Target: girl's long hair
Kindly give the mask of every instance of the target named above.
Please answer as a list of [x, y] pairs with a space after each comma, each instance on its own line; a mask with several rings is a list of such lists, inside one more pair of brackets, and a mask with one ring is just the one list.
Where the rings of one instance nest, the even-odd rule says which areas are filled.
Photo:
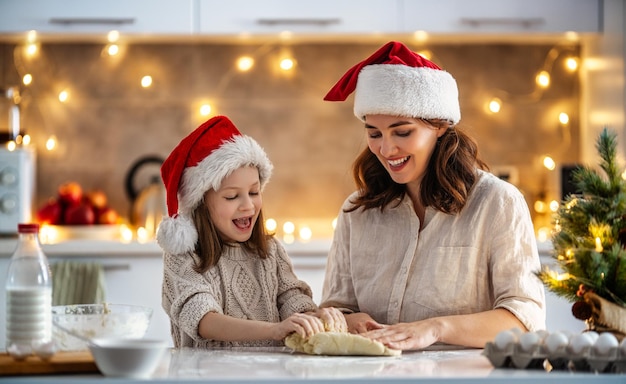
[[[208, 208], [203, 200], [192, 213], [193, 219], [198, 235], [198, 240], [196, 244], [195, 251], [199, 261], [194, 265], [194, 270], [199, 273], [203, 273], [217, 264], [225, 248], [235, 244], [224, 241], [221, 237], [210, 216]], [[269, 251], [269, 239], [270, 235], [265, 230], [262, 210], [261, 210], [254, 225], [251, 236], [247, 241], [239, 244], [247, 250], [258, 255], [262, 259], [267, 258]]]
[[[461, 130], [444, 120], [422, 120], [435, 127], [446, 127], [446, 132], [439, 138], [428, 164], [425, 174], [420, 187], [420, 198], [425, 206], [430, 206], [444, 213], [453, 214], [460, 212], [466, 203], [470, 189], [474, 184], [477, 178], [476, 169], [488, 169], [487, 165], [479, 157], [477, 144], [473, 139]], [[344, 211], [349, 212], [362, 208], [365, 210], [373, 208], [379, 208], [383, 210], [394, 201], [400, 202], [406, 193], [406, 185], [394, 182], [388, 172], [369, 148], [364, 148], [353, 164], [353, 177], [359, 192], [358, 196], [352, 200], [353, 206]]]

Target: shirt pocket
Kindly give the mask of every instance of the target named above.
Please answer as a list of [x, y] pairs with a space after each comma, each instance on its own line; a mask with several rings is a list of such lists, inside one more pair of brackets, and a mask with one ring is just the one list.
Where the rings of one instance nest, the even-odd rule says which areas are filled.
[[485, 297], [488, 297], [489, 282], [486, 276], [487, 267], [486, 262], [487, 258], [483, 257], [481, 249], [473, 247], [438, 247], [420, 260], [416, 267], [420, 270], [417, 276], [421, 277], [414, 284], [415, 300], [417, 315], [421, 318], [449, 315], [473, 313], [485, 306]]

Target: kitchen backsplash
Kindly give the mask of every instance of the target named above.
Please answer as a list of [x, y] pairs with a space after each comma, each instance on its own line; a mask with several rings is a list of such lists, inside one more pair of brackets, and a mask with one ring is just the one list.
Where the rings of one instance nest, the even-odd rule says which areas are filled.
[[[309, 43], [289, 45], [273, 44], [257, 45], [201, 43], [136, 43], [126, 45], [114, 58], [103, 55], [104, 44], [84, 43], [43, 43], [34, 57], [24, 57], [19, 46], [0, 43], [0, 87], [21, 84], [22, 75], [29, 73], [33, 76], [32, 85], [22, 87], [22, 126], [32, 138], [37, 151], [36, 207], [41, 206], [65, 181], [77, 181], [86, 189], [103, 189], [109, 197], [110, 205], [127, 217], [131, 202], [125, 192], [125, 176], [134, 162], [146, 155], [166, 156], [184, 136], [208, 118], [197, 113], [201, 104], [208, 101], [212, 107], [211, 115], [222, 114], [229, 116], [243, 133], [253, 136], [266, 150], [276, 169], [264, 195], [264, 216], [299, 222], [330, 222], [336, 215], [343, 201], [352, 190], [351, 163], [364, 145], [363, 125], [352, 115], [352, 96], [345, 103], [323, 102], [323, 96], [348, 68], [368, 56], [381, 45], [377, 42], [346, 44]], [[482, 157], [497, 171], [513, 169], [514, 182], [525, 194], [530, 205], [544, 194], [548, 200], [559, 197], [558, 165], [577, 163], [579, 156], [579, 80], [577, 72], [570, 73], [561, 67], [566, 52], [578, 54], [579, 47], [535, 44], [445, 44], [424, 46], [408, 43], [414, 50], [429, 49], [432, 59], [455, 77], [459, 85], [462, 116], [460, 125], [478, 140]], [[287, 49], [295, 59], [296, 67], [288, 73], [274, 69], [276, 58]], [[255, 66], [248, 72], [238, 72], [233, 65], [241, 54], [255, 57]], [[551, 73], [551, 86], [545, 90], [536, 90], [535, 76], [543, 68]], [[498, 114], [487, 113], [485, 105], [494, 96], [503, 102]], [[557, 170], [550, 172], [541, 165], [542, 155], [549, 155], [557, 162]], [[45, 150], [46, 139], [55, 135], [59, 144], [54, 151]], [[143, 75], [152, 75], [153, 85], [148, 88], [141, 88], [140, 81]], [[61, 89], [70, 89], [66, 103], [59, 102], [58, 95]], [[559, 112], [568, 113], [569, 123], [561, 124], [558, 120]], [[312, 235], [329, 236], [322, 229]], [[1, 121], [0, 129], [5, 129], [7, 122]]]

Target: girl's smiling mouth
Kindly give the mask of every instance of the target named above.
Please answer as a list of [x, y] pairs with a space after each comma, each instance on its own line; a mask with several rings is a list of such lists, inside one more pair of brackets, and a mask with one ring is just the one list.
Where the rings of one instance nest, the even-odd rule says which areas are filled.
[[247, 217], [235, 219], [233, 221], [234, 225], [239, 229], [244, 230], [250, 229], [252, 226], [252, 220], [253, 216], [249, 216]]

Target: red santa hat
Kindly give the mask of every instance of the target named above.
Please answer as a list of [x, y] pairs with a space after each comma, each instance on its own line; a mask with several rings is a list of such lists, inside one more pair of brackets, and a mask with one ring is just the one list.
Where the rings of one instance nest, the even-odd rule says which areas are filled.
[[254, 166], [258, 168], [262, 190], [270, 178], [273, 166], [261, 146], [253, 138], [241, 134], [231, 121], [226, 116], [215, 116], [201, 125], [178, 144], [161, 166], [161, 175], [166, 188], [168, 216], [163, 218], [157, 230], [156, 239], [161, 248], [166, 252], [172, 254], [180, 254], [195, 250], [198, 234], [192, 219], [192, 212], [203, 200], [204, 194], [210, 189], [218, 190], [223, 179], [239, 168], [245, 166]]
[[461, 120], [457, 83], [453, 77], [434, 63], [413, 52], [403, 44], [398, 42], [389, 42], [368, 58], [349, 69], [323, 99], [329, 101], [344, 101], [354, 91], [354, 115], [363, 121], [366, 114], [380, 114], [431, 119], [442, 119], [449, 120], [456, 124]]

